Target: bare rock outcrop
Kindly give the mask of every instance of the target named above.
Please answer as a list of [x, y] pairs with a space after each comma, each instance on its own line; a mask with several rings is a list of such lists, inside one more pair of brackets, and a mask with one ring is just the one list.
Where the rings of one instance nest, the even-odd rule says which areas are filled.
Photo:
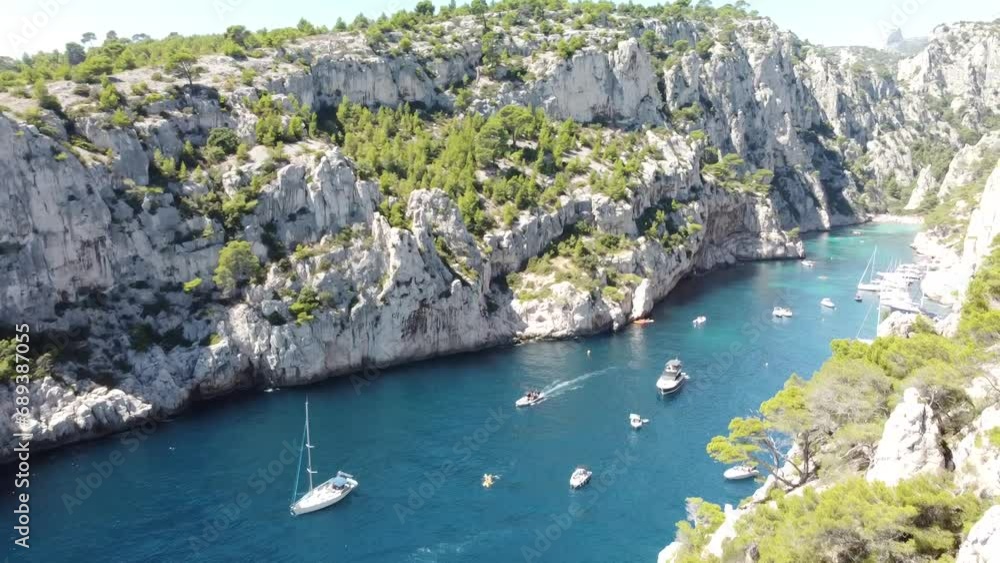
[[885, 425], [882, 437], [877, 445], [873, 462], [866, 475], [868, 481], [880, 481], [892, 485], [919, 474], [939, 471], [945, 469], [946, 459], [941, 447], [941, 434], [931, 409], [922, 399], [918, 390], [913, 388], [904, 390], [903, 399], [894, 409]]

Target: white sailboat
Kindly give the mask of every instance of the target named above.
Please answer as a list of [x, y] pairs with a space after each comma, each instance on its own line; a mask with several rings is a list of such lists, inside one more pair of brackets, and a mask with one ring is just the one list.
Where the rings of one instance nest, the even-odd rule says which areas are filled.
[[[858, 283], [857, 288], [860, 291], [878, 291], [881, 285], [873, 281], [872, 277], [874, 274], [868, 271], [874, 271], [874, 263], [877, 251], [877, 246], [873, 252], [872, 256], [866, 265], [866, 267], [861, 276]], [[865, 275], [869, 273], [869, 278], [867, 282], [865, 282]]]
[[[290, 511], [293, 516], [316, 511], [335, 504], [347, 496], [358, 486], [358, 482], [349, 474], [340, 471], [332, 478], [317, 486], [313, 486], [313, 475], [317, 473], [312, 467], [311, 458], [311, 450], [315, 446], [311, 445], [309, 421], [308, 398], [305, 404], [306, 417], [304, 433], [305, 441], [303, 448], [307, 455], [307, 472], [309, 483], [309, 490], [300, 498], [294, 501], [290, 507]], [[293, 495], [293, 501], [298, 492], [298, 475], [296, 481], [296, 489]], [[301, 451], [300, 453], [300, 468], [301, 466]]]

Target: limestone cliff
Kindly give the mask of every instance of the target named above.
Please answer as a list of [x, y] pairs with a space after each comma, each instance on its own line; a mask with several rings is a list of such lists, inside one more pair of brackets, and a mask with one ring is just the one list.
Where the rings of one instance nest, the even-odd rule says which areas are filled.
[[[620, 327], [644, 315], [687, 274], [740, 260], [802, 257], [802, 246], [791, 233], [862, 221], [885, 200], [878, 183], [884, 179], [914, 177], [908, 143], [932, 112], [916, 98], [941, 89], [970, 106], [961, 119], [970, 127], [989, 104], [976, 101], [971, 85], [988, 78], [975, 69], [962, 70], [963, 87], [931, 78], [957, 64], [939, 37], [917, 63], [900, 64], [910, 78], [903, 89], [891, 77], [856, 70], [853, 58], [808, 48], [765, 18], [743, 17], [730, 28], [717, 22], [613, 19], [557, 34], [525, 19], [511, 33], [492, 32], [510, 60], [493, 61], [481, 18], [461, 16], [405, 49], [388, 49], [355, 32], [315, 36], [244, 58], [208, 56], [198, 61], [205, 72], [185, 86], [146, 68], [117, 72], [109, 83], [127, 99], [114, 114], [97, 100], [106, 86], [48, 85], [65, 112], [30, 113], [32, 100], [0, 94], [0, 215], [0, 318], [29, 321], [43, 343], [61, 351], [52, 377], [31, 382], [29, 428], [39, 448], [115, 431], [148, 417], [173, 413], [193, 401], [244, 387], [300, 384], [348, 372], [525, 339], [560, 337]], [[408, 105], [431, 114], [491, 116], [509, 104], [543, 108], [551, 119], [576, 121], [604, 143], [626, 144], [636, 169], [623, 193], [603, 194], [592, 179], [612, 172], [591, 145], [573, 150], [583, 167], [566, 190], [545, 205], [516, 210], [503, 221], [500, 208], [476, 194], [493, 225], [477, 233], [443, 185], [413, 190], [400, 201], [385, 178], [369, 178], [328, 134], [304, 135], [279, 150], [265, 148], [268, 130], [292, 131], [305, 105], [329, 116], [345, 99], [374, 108]], [[599, 257], [596, 281], [581, 284], [528, 266], [571, 234], [583, 232], [588, 243], [609, 234], [622, 243]], [[264, 268], [243, 291], [227, 294], [210, 281], [225, 245], [245, 239]], [[181, 173], [172, 169], [221, 130], [230, 129], [249, 150], [240, 156], [216, 155]], [[13, 387], [0, 384], [0, 430], [12, 435]], [[579, 38], [581, 47], [563, 53], [551, 47], [561, 38]], [[859, 173], [849, 172], [848, 160], [874, 154]], [[991, 65], [992, 53], [976, 51], [976, 61]], [[11, 441], [0, 443], [0, 459], [10, 455]], [[955, 127], [943, 122], [933, 132], [948, 135]], [[974, 28], [988, 47], [991, 31]], [[203, 210], [219, 197], [223, 210]], [[511, 172], [517, 160], [498, 165]]]

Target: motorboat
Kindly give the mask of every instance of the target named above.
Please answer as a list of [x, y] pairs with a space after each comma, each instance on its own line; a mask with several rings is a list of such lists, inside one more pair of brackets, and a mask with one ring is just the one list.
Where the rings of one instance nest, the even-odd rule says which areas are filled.
[[856, 294], [854, 297], [854, 301], [859, 302], [863, 301], [862, 300], [862, 296], [860, 293], [856, 293]]
[[643, 318], [641, 319], [637, 319], [632, 322], [637, 325], [644, 325], [651, 324], [655, 322], [653, 319]]
[[484, 474], [482, 480], [482, 486], [485, 488], [491, 488], [499, 478], [499, 476], [490, 474]]
[[789, 318], [793, 316], [793, 312], [788, 308], [777, 306], [772, 310], [772, 316], [776, 318]]
[[829, 298], [823, 298], [820, 303], [823, 307], [830, 308], [832, 309], [836, 307], [835, 303]]
[[[309, 486], [308, 491], [290, 506], [290, 512], [294, 516], [317, 511], [337, 503], [342, 500], [358, 486], [358, 481], [351, 475], [339, 470], [336, 475], [330, 479], [317, 486], [313, 486], [313, 475], [317, 473], [313, 468], [311, 461], [311, 451], [314, 447], [311, 443], [309, 424], [308, 399], [305, 406], [306, 414], [305, 430], [304, 428], [305, 441], [302, 448], [307, 456], [307, 471]], [[298, 478], [296, 478], [296, 489], [292, 497], [297, 496], [298, 486]]]
[[675, 359], [669, 360], [665, 366], [664, 370], [656, 382], [656, 386], [660, 393], [664, 395], [673, 393], [680, 389], [688, 376], [682, 369], [683, 365], [679, 359]]
[[809, 268], [811, 268], [815, 266], [815, 262], [811, 260], [809, 260], [803, 259], [805, 260], [801, 260], [802, 267], [803, 266]]
[[692, 322], [694, 326], [700, 326], [704, 324], [707, 320], [707, 317], [703, 316], [697, 316]]
[[862, 231], [858, 230], [853, 230], [851, 234], [854, 235], [861, 235], [862, 233]]
[[547, 397], [544, 392], [536, 391], [530, 391], [517, 400], [515, 404], [516, 407], [527, 407], [536, 405], [544, 401]]
[[759, 475], [759, 471], [752, 466], [746, 465], [740, 465], [729, 468], [725, 471], [723, 475], [725, 479], [732, 480], [741, 480], [755, 477]]
[[638, 414], [633, 413], [629, 415], [629, 419], [630, 425], [633, 429], [638, 430], [642, 428], [650, 420], [641, 418]]
[[579, 465], [572, 473], [569, 482], [571, 488], [576, 489], [582, 487], [588, 483], [592, 475], [592, 471]]

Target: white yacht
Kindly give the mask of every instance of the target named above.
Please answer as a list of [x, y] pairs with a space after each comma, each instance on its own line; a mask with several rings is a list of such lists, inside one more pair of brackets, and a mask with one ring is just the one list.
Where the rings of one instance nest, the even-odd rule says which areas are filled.
[[569, 480], [570, 487], [576, 489], [582, 487], [588, 483], [592, 475], [592, 471], [584, 467], [580, 466], [573, 471]]
[[662, 373], [656, 382], [656, 386], [660, 393], [664, 395], [673, 393], [679, 390], [688, 376], [682, 369], [683, 365], [679, 359], [676, 358], [668, 361]]
[[692, 322], [694, 326], [700, 326], [704, 324], [707, 320], [707, 317], [703, 316], [697, 316]]
[[772, 316], [776, 318], [789, 318], [793, 316], [793, 313], [791, 309], [778, 306], [772, 310]]
[[515, 402], [515, 407], [524, 407], [537, 405], [547, 399], [546, 394], [540, 391], [530, 391]]
[[[874, 262], [877, 251], [877, 246], [873, 251], [873, 253], [867, 264], [865, 269], [859, 279], [859, 282], [857, 286], [858, 291], [879, 291], [881, 285], [874, 280]], [[865, 275], [868, 274], [868, 281], [865, 281]]]
[[629, 419], [630, 425], [633, 429], [638, 430], [642, 428], [650, 420], [641, 418], [638, 414], [633, 413], [629, 415]]
[[741, 480], [759, 476], [759, 471], [753, 467], [748, 465], [738, 465], [740, 466], [735, 466], [726, 470], [723, 475], [725, 479], [732, 480]]
[[832, 309], [837, 307], [836, 306], [835, 304], [830, 298], [826, 297], [828, 298], [823, 298], [820, 303], [823, 307], [830, 308]]
[[[303, 448], [307, 455], [307, 472], [309, 483], [309, 488], [307, 492], [290, 506], [290, 511], [293, 516], [314, 512], [332, 505], [340, 501], [353, 491], [359, 485], [352, 475], [340, 471], [332, 478], [317, 486], [313, 486], [313, 475], [317, 473], [313, 468], [311, 462], [311, 451], [314, 447], [311, 443], [310, 437], [308, 403], [307, 399], [305, 408], [306, 412], [306, 418], [304, 434], [306, 439]], [[298, 495], [298, 475], [296, 481], [296, 490], [292, 498]]]
[[815, 262], [811, 260], [804, 259], [800, 261], [803, 267], [811, 268], [815, 266]]

